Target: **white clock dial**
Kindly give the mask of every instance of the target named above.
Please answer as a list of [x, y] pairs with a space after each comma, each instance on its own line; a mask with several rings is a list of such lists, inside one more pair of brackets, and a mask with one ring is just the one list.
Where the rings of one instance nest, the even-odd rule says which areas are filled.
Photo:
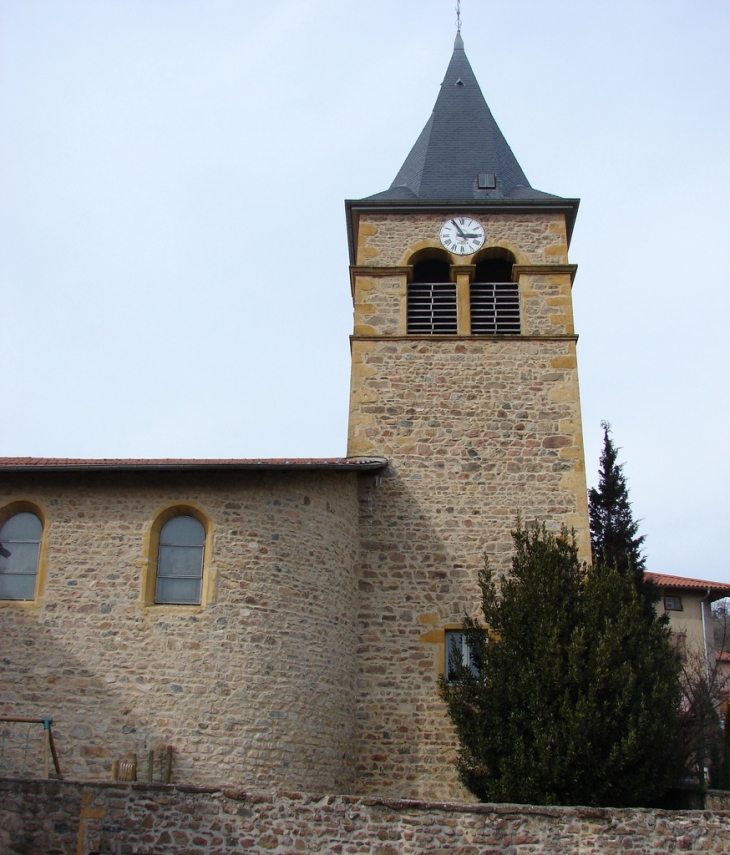
[[482, 246], [485, 240], [485, 234], [483, 226], [476, 219], [466, 216], [455, 216], [444, 223], [440, 231], [440, 239], [443, 246], [453, 254], [464, 256], [473, 254]]

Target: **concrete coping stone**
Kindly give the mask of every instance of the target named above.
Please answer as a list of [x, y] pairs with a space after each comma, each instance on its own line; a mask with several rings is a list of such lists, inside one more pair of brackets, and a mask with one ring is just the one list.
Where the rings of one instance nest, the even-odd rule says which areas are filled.
[[[316, 803], [323, 808], [340, 803], [353, 805], [358, 804], [369, 807], [384, 807], [396, 811], [439, 811], [457, 813], [494, 814], [502, 816], [521, 815], [543, 816], [552, 818], [567, 817], [588, 820], [593, 819], [611, 823], [623, 812], [638, 813], [651, 813], [658, 817], [675, 817], [681, 815], [696, 817], [718, 816], [730, 820], [730, 810], [669, 810], [645, 808], [604, 808], [585, 806], [555, 806], [525, 805], [513, 803], [471, 803], [402, 799], [350, 794], [320, 794], [278, 789], [267, 791], [248, 790], [223, 785], [217, 786], [201, 786], [140, 781], [130, 782], [99, 780], [51, 779], [47, 780], [39, 779], [32, 781], [26, 778], [2, 777], [0, 783], [10, 783], [37, 784], [40, 790], [46, 784], [58, 789], [65, 785], [125, 791], [219, 795], [233, 801], [248, 802], [252, 804], [268, 803], [272, 804], [279, 800], [297, 801], [306, 804]], [[726, 791], [707, 791], [718, 796], [727, 796]]]

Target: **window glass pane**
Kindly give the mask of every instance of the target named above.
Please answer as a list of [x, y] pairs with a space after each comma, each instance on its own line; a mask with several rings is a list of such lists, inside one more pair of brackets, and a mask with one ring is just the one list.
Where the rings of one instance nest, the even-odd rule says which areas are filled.
[[0, 543], [0, 574], [9, 573], [28, 574], [35, 575], [37, 571], [40, 543], [15, 542], [5, 540]]
[[40, 541], [42, 533], [42, 525], [40, 520], [35, 514], [27, 512], [23, 512], [15, 515], [6, 521], [0, 530], [0, 540]]
[[473, 653], [467, 642], [465, 633], [461, 631], [448, 631], [445, 633], [446, 677], [447, 681], [456, 680], [458, 668], [461, 666], [467, 666], [473, 677], [479, 677], [479, 671]]
[[158, 576], [156, 590], [155, 602], [169, 604], [199, 604], [201, 597], [201, 579], [183, 579]]
[[184, 604], [199, 604], [201, 599], [205, 530], [202, 524], [192, 516], [177, 516], [169, 520], [161, 529], [158, 557], [155, 599], [155, 603]]
[[20, 575], [0, 573], [0, 600], [33, 600], [35, 596], [36, 574], [29, 575], [28, 574]]
[[188, 516], [177, 516], [168, 521], [163, 527], [160, 534], [160, 543], [172, 545], [192, 545], [203, 546], [205, 539], [205, 532], [204, 528], [200, 522], [192, 517]]
[[463, 662], [464, 634], [458, 631], [446, 631], [445, 636], [446, 649], [445, 652], [447, 659], [447, 675], [446, 679], [449, 681], [456, 679], [456, 670]]
[[161, 545], [159, 550], [158, 571], [158, 576], [187, 577], [185, 576], [201, 577], [202, 571], [203, 547], [186, 547]]
[[42, 529], [41, 520], [34, 514], [29, 512], [22, 512], [11, 517], [0, 527], [0, 599], [9, 600], [34, 600]]

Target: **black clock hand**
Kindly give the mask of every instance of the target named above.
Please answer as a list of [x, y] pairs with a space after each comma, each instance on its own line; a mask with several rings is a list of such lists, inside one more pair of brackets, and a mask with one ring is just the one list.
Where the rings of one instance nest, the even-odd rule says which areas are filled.
[[466, 237], [466, 236], [454, 218], [450, 221], [452, 222], [459, 233], [459, 236], [463, 238]]

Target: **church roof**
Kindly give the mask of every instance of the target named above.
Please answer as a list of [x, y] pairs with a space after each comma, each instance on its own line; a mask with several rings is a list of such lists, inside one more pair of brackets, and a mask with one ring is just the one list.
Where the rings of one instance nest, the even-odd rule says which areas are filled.
[[319, 458], [239, 459], [101, 459], [8, 457], [0, 459], [0, 472], [24, 472], [39, 471], [46, 472], [175, 471], [268, 470], [313, 470], [362, 471], [383, 469], [387, 464], [387, 459], [379, 457]]
[[457, 34], [453, 53], [432, 114], [389, 189], [366, 198], [370, 200], [432, 201], [445, 200], [478, 201], [503, 200], [527, 201], [554, 200], [561, 198], [532, 188], [488, 107], [465, 52], [461, 35]]

